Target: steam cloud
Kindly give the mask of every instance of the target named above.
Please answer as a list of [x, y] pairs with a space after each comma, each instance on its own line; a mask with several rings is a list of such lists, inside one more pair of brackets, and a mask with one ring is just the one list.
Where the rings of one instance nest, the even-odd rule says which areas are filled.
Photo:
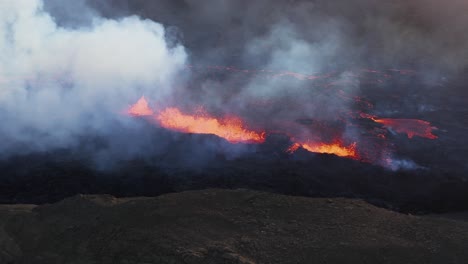
[[183, 47], [179, 45], [169, 47], [165, 39], [165, 29], [161, 24], [134, 16], [116, 19], [107, 19], [94, 15], [90, 24], [72, 29], [58, 26], [53, 18], [44, 10], [42, 0], [6, 0], [0, 2], [0, 78], [0, 118], [2, 122], [0, 129], [1, 138], [0, 153], [7, 154], [50, 149], [78, 144], [77, 137], [89, 134], [108, 134], [116, 127], [111, 124], [129, 122], [121, 119], [120, 113], [130, 100], [135, 100], [145, 93], [155, 99], [161, 99], [168, 95], [174, 83], [174, 77], [185, 63], [187, 56]]

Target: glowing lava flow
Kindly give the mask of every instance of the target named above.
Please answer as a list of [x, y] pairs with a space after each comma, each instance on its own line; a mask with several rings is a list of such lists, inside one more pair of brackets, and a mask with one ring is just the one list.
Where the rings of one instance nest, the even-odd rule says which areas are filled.
[[348, 147], [344, 146], [337, 142], [329, 144], [322, 143], [314, 144], [307, 143], [302, 145], [303, 148], [311, 152], [322, 153], [333, 154], [341, 157], [345, 157], [358, 158], [358, 156], [356, 150], [356, 143], [354, 143]]
[[154, 113], [149, 106], [148, 102], [144, 96], [143, 96], [133, 105], [129, 108], [127, 112], [129, 115], [136, 116], [150, 116], [154, 114]]
[[437, 127], [433, 127], [430, 122], [422, 120], [416, 119], [403, 119], [383, 118], [379, 118], [373, 115], [362, 113], [359, 115], [363, 118], [370, 119], [375, 122], [381, 124], [386, 128], [391, 129], [397, 133], [405, 133], [410, 139], [417, 136], [429, 139], [437, 139], [438, 137], [432, 133], [434, 129], [437, 130]]
[[346, 157], [355, 159], [359, 158], [356, 148], [356, 142], [348, 146], [343, 146], [343, 144], [338, 141], [331, 143], [313, 143], [309, 142], [305, 143], [295, 143], [286, 151], [289, 153], [293, 153], [301, 147], [310, 152], [318, 153], [331, 154], [342, 157]]
[[[416, 73], [411, 71], [393, 69], [380, 71], [365, 69], [347, 72], [345, 78], [341, 78], [342, 72], [333, 72], [323, 75], [312, 75], [296, 73], [287, 71], [279, 72], [268, 70], [251, 70], [220, 66], [198, 66], [188, 65], [189, 70], [203, 75], [219, 72], [229, 72], [238, 76], [249, 78], [293, 78], [303, 81], [313, 81], [314, 94], [327, 96], [334, 93], [347, 106], [349, 101], [358, 111], [337, 111], [337, 123], [321, 126], [319, 122], [313, 121], [299, 123], [317, 136], [310, 140], [302, 138], [298, 140], [294, 139], [295, 134], [290, 132], [288, 127], [272, 127], [277, 131], [290, 137], [293, 143], [285, 152], [292, 154], [300, 148], [310, 152], [331, 154], [342, 157], [373, 163], [381, 164], [381, 160], [387, 158], [388, 146], [386, 136], [388, 132], [404, 133], [410, 138], [417, 136], [429, 139], [434, 139], [438, 137], [432, 133], [435, 128], [429, 122], [416, 119], [400, 119], [382, 118], [362, 112], [366, 110], [371, 111], [375, 106], [364, 97], [355, 96], [347, 93], [343, 86], [350, 84], [355, 86], [357, 82], [367, 84], [380, 84], [397, 74], [404, 75], [411, 75]], [[176, 107], [154, 110], [150, 108], [146, 99], [142, 97], [139, 101], [128, 109], [127, 114], [134, 116], [148, 116], [155, 120], [163, 128], [184, 133], [205, 134], [212, 134], [225, 139], [232, 143], [265, 143], [265, 132], [247, 129], [243, 120], [237, 117], [225, 118], [219, 118], [203, 113], [185, 113]], [[367, 133], [356, 142], [349, 145], [340, 140], [340, 135], [343, 129], [348, 126], [365, 129]], [[254, 100], [245, 102], [255, 107], [274, 107], [276, 102], [282, 103], [281, 100]], [[361, 118], [369, 119], [379, 125], [369, 126], [365, 123], [357, 122]]]
[[393, 129], [396, 133], [406, 133], [409, 139], [417, 136], [429, 139], [435, 139], [438, 137], [431, 132], [437, 128], [432, 127], [430, 123], [426, 121], [415, 119], [396, 119], [384, 118], [380, 119], [372, 118], [376, 122], [384, 125], [385, 127]]
[[242, 120], [236, 117], [219, 119], [203, 115], [190, 115], [182, 113], [178, 108], [166, 108], [166, 109], [157, 114], [155, 118], [159, 121], [160, 125], [165, 128], [181, 132], [200, 134], [213, 134], [223, 138], [232, 143], [246, 142], [255, 143], [262, 143], [265, 139], [265, 133], [263, 132], [259, 133], [254, 131], [247, 130], [244, 126]]
[[287, 153], [292, 154], [296, 152], [301, 146], [301, 144], [297, 143], [295, 143], [289, 147], [286, 151]]
[[[185, 133], [204, 134], [212, 134], [223, 138], [232, 143], [237, 143], [241, 142], [248, 143], [263, 143], [265, 140], [265, 132], [257, 132], [246, 129], [241, 119], [237, 117], [225, 118], [217, 118], [202, 114], [191, 115], [183, 113], [177, 108], [173, 107], [167, 108], [156, 113], [150, 108], [148, 102], [145, 97], [141, 97], [138, 101], [128, 109], [127, 114], [134, 116], [153, 116], [159, 123], [164, 128]], [[346, 147], [338, 141], [331, 143], [313, 143], [309, 142], [303, 143], [295, 143], [286, 151], [291, 154], [301, 147], [310, 152], [333, 154], [342, 157], [347, 157], [357, 159], [358, 155], [356, 149], [356, 143]]]
[[127, 114], [133, 116], [154, 116], [154, 119], [158, 121], [161, 127], [168, 129], [185, 133], [204, 134], [212, 134], [223, 138], [232, 143], [238, 143], [242, 142], [249, 143], [263, 143], [265, 140], [265, 132], [257, 132], [246, 129], [241, 119], [236, 117], [226, 118], [219, 118], [211, 117], [206, 114], [201, 114], [191, 115], [182, 113], [178, 108], [173, 107], [165, 109], [156, 113], [150, 108], [148, 102], [144, 96], [143, 96], [127, 110]]

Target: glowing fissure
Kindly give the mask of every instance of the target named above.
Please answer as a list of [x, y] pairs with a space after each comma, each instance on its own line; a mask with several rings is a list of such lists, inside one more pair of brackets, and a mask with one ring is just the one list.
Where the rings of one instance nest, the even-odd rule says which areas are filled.
[[209, 116], [207, 113], [200, 113], [193, 115], [187, 114], [175, 107], [170, 107], [158, 112], [153, 111], [149, 106], [148, 101], [142, 96], [138, 101], [127, 110], [127, 114], [131, 116], [137, 116], [142, 117], [147, 116], [151, 116], [158, 122], [161, 127], [175, 131], [186, 133], [203, 134], [212, 134], [225, 139], [232, 143], [263, 143], [265, 140], [265, 132], [260, 132], [248, 130], [243, 122], [240, 118], [236, 117], [218, 118]]
[[257, 143], [262, 143], [265, 139], [265, 132], [257, 132], [246, 129], [241, 119], [236, 117], [218, 119], [213, 117], [202, 115], [191, 115], [182, 113], [178, 108], [171, 107], [173, 108], [167, 108], [156, 115], [155, 118], [162, 127], [173, 130], [186, 133], [205, 134], [213, 134], [223, 138], [232, 143], [246, 142]]
[[343, 146], [340, 142], [337, 142], [329, 144], [323, 143], [308, 143], [302, 144], [302, 147], [307, 150], [311, 152], [321, 153], [332, 154], [342, 157], [345, 157], [358, 158], [358, 156], [356, 150], [356, 143], [354, 143], [349, 146]]
[[356, 159], [360, 159], [357, 150], [357, 143], [355, 142], [349, 146], [345, 146], [338, 140], [332, 143], [314, 142], [295, 143], [290, 147], [288, 148], [287, 152], [291, 154], [295, 152], [301, 147], [306, 150], [310, 152], [316, 153], [331, 154], [342, 157], [346, 157]]

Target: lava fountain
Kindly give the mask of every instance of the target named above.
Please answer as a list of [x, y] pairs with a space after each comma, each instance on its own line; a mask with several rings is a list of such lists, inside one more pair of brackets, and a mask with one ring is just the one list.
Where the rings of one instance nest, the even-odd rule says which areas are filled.
[[148, 102], [144, 96], [143, 96], [133, 105], [128, 109], [127, 113], [132, 116], [150, 116], [154, 114], [153, 110], [150, 108]]

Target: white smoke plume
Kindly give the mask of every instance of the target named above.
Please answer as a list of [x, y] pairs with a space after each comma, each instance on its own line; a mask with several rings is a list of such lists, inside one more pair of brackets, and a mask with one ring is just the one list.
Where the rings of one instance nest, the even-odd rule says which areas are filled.
[[91, 25], [84, 27], [67, 28], [59, 26], [49, 14], [43, 10], [43, 0], [1, 0], [0, 5], [0, 120], [1, 154], [34, 150], [44, 150], [55, 147], [67, 147], [77, 143], [76, 137], [88, 133], [111, 133], [109, 123], [130, 122], [119, 115], [122, 108], [145, 94], [156, 100], [163, 100], [165, 96], [169, 95], [176, 76], [186, 62], [187, 57], [184, 47], [177, 45], [169, 46], [165, 39], [165, 29], [161, 24], [134, 16], [126, 17], [114, 20], [93, 16]]

